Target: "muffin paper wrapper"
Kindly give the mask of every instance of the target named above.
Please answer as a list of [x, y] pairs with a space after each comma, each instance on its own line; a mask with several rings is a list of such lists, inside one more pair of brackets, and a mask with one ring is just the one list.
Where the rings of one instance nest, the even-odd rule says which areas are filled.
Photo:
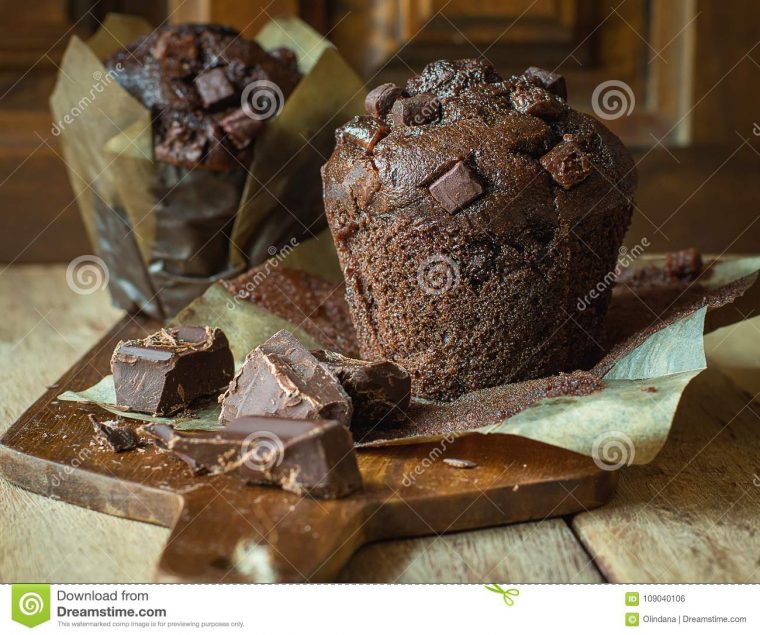
[[[448, 443], [457, 435], [470, 432], [524, 436], [594, 457], [598, 464], [613, 468], [652, 461], [665, 442], [682, 395], [689, 382], [706, 368], [705, 340], [726, 338], [722, 331], [705, 334], [757, 315], [760, 309], [760, 285], [756, 284], [760, 265], [760, 257], [725, 258], [714, 264], [694, 299], [662, 314], [662, 319], [635, 329], [610, 349], [593, 370], [604, 377], [605, 388], [586, 396], [566, 396], [541, 399], [509, 418], [498, 415], [528, 382], [476, 391], [448, 404], [415, 402], [409, 412], [411, 420], [396, 428], [377, 426], [374, 431], [354, 440], [359, 447], [431, 442]], [[288, 328], [309, 347], [320, 347], [319, 342], [299, 328], [249, 302], [234, 302], [231, 294], [221, 284], [215, 284], [177, 316], [176, 323], [213, 325], [225, 330], [238, 365], [247, 353], [280, 329]], [[218, 429], [219, 404], [211, 403], [169, 420], [125, 411], [116, 408], [112, 376], [108, 376], [96, 385], [79, 393], [65, 392], [58, 399], [94, 403], [117, 415], [138, 420], [168, 422], [182, 430]], [[338, 281], [341, 277], [329, 236], [322, 235], [297, 247], [281, 264], [298, 268]], [[614, 294], [610, 314], [625, 323], [635, 312]], [[684, 293], [680, 291], [665, 299], [672, 307]], [[657, 257], [645, 258], [645, 266], [659, 263]]]
[[151, 25], [139, 18], [110, 14], [99, 31], [86, 42], [72, 36], [66, 50], [50, 102], [71, 183], [92, 247], [108, 268], [110, 290], [114, 304], [130, 312], [141, 311], [161, 321], [172, 316], [216, 280], [263, 261], [292, 238], [313, 236], [324, 226], [319, 168], [333, 149], [335, 128], [363, 110], [364, 89], [360, 80], [328, 41], [297, 18], [275, 19], [265, 26], [255, 39], [267, 50], [285, 45], [296, 52], [303, 77], [276, 116], [269, 120], [255, 142], [253, 163], [232, 173], [176, 168], [154, 161], [150, 112], [124, 90], [103, 65], [103, 61], [122, 46], [151, 31]]

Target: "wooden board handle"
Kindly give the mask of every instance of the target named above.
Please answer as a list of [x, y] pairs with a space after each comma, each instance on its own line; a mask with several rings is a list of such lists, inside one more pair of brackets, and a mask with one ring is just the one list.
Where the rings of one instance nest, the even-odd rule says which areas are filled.
[[315, 582], [333, 579], [358, 547], [365, 541], [363, 523], [367, 504], [362, 501], [327, 501], [282, 494], [278, 489], [260, 487], [234, 488], [223, 480], [209, 479], [208, 483], [184, 493], [184, 506], [160, 560], [156, 578], [161, 582], [196, 580], [211, 582], [247, 582], [256, 583], [310, 581]]

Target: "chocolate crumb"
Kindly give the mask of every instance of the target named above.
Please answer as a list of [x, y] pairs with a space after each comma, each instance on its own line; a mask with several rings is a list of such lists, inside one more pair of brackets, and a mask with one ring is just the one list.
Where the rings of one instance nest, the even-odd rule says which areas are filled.
[[703, 263], [700, 252], [694, 248], [689, 248], [679, 251], [666, 253], [664, 267], [665, 274], [669, 279], [693, 281], [699, 277], [703, 270]]
[[445, 464], [458, 469], [471, 469], [477, 467], [476, 463], [469, 460], [456, 458], [444, 458], [443, 461]]
[[132, 450], [142, 445], [140, 438], [133, 429], [125, 425], [120, 425], [115, 421], [109, 421], [101, 422], [93, 415], [87, 415], [94, 429], [97, 436], [105, 441], [111, 448], [114, 452], [119, 453]]
[[651, 393], [655, 393], [658, 392], [657, 388], [653, 386], [644, 386], [639, 389], [643, 392]]

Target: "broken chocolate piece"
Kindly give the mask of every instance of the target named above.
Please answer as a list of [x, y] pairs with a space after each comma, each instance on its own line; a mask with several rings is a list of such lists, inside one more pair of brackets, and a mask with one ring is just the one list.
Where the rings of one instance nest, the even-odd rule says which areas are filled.
[[431, 93], [423, 93], [410, 97], [397, 99], [390, 110], [389, 117], [395, 127], [422, 125], [436, 121], [440, 118], [441, 108], [441, 103], [437, 96]]
[[429, 190], [433, 198], [450, 213], [454, 212], [466, 206], [476, 198], [483, 193], [483, 188], [467, 165], [462, 161], [458, 161], [455, 165], [430, 185]]
[[372, 152], [377, 142], [387, 135], [389, 131], [387, 127], [380, 120], [364, 116], [356, 116], [350, 121], [338, 130], [339, 141], [349, 141], [364, 147], [368, 153]]
[[243, 149], [251, 143], [264, 126], [264, 121], [260, 119], [255, 119], [250, 117], [240, 108], [230, 112], [219, 119], [219, 126], [226, 132], [227, 136], [238, 149]]
[[458, 469], [471, 469], [477, 467], [477, 464], [469, 460], [456, 458], [444, 458], [443, 461], [445, 464]]
[[384, 118], [388, 113], [397, 99], [401, 96], [402, 89], [392, 83], [386, 83], [378, 86], [369, 92], [365, 99], [365, 111], [370, 115], [377, 118]]
[[544, 119], [552, 120], [558, 118], [567, 108], [563, 101], [545, 89], [534, 85], [520, 84], [514, 88], [510, 95], [511, 101], [517, 111]]
[[119, 453], [135, 449], [141, 445], [140, 439], [136, 432], [131, 428], [125, 425], [119, 425], [114, 421], [101, 422], [93, 415], [88, 415], [88, 418], [92, 425], [97, 435], [104, 440], [111, 448], [114, 452]]
[[411, 378], [403, 368], [391, 361], [367, 361], [349, 358], [335, 352], [323, 350], [315, 350], [311, 353], [330, 370], [334, 373], [351, 399], [353, 406], [352, 428], [371, 426], [380, 423], [393, 423], [402, 418], [410, 403], [411, 387]]
[[589, 157], [573, 140], [564, 140], [558, 144], [546, 154], [540, 158], [540, 164], [552, 177], [554, 181], [566, 190], [570, 189], [587, 178], [591, 170], [591, 162]]
[[362, 482], [350, 433], [346, 427], [337, 421], [309, 421], [262, 417], [245, 417], [233, 421], [219, 432], [178, 432], [165, 424], [150, 424], [145, 430], [156, 437], [160, 446], [174, 453], [188, 464], [195, 474], [232, 474], [252, 484], [267, 484], [278, 485], [287, 491], [326, 498], [339, 498], [361, 488]]
[[232, 97], [235, 93], [235, 89], [226, 76], [223, 68], [214, 68], [198, 74], [195, 78], [194, 82], [204, 106], [207, 108], [218, 105]]
[[117, 405], [125, 406], [134, 411], [158, 415], [169, 415], [185, 407], [198, 398], [218, 394], [234, 374], [234, 362], [226, 336], [220, 329], [208, 327], [180, 326], [161, 330], [144, 339], [119, 342], [111, 359]]
[[322, 364], [289, 331], [281, 330], [249, 353], [243, 365], [232, 380], [227, 390], [221, 398], [222, 408], [219, 420], [224, 424], [241, 417], [252, 416], [275, 416], [297, 419], [315, 420], [324, 419], [336, 420], [349, 427], [353, 411], [350, 398], [334, 375]]
[[545, 89], [551, 93], [567, 101], [567, 91], [565, 79], [562, 75], [543, 69], [539, 67], [531, 66], [523, 72], [523, 76], [530, 82]]
[[695, 247], [674, 252], [669, 252], [665, 254], [664, 270], [666, 277], [672, 280], [694, 281], [699, 277], [703, 270], [703, 264], [700, 252]]

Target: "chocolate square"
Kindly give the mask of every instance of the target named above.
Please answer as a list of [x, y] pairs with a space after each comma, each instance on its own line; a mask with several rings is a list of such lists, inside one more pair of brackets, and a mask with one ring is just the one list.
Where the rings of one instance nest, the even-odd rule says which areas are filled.
[[427, 124], [437, 121], [441, 115], [441, 103], [437, 96], [431, 93], [423, 93], [410, 97], [397, 99], [390, 110], [389, 117], [395, 127], [411, 126]]
[[591, 171], [592, 164], [589, 156], [572, 140], [566, 139], [558, 144], [540, 159], [540, 164], [552, 176], [553, 180], [563, 188], [569, 190], [587, 178]]
[[370, 115], [377, 118], [384, 118], [390, 111], [396, 100], [401, 96], [402, 92], [401, 88], [392, 83], [387, 83], [376, 87], [368, 93], [365, 99], [365, 111]]
[[429, 190], [434, 199], [450, 213], [456, 212], [470, 203], [483, 193], [483, 188], [467, 165], [463, 161], [459, 161], [429, 186]]
[[531, 66], [523, 72], [523, 76], [529, 81], [534, 84], [542, 87], [551, 93], [567, 101], [567, 91], [565, 78], [561, 75], [539, 67]]
[[323, 350], [315, 350], [311, 353], [336, 376], [351, 399], [353, 407], [352, 428], [373, 426], [379, 423], [388, 424], [401, 420], [409, 406], [411, 394], [411, 379], [409, 374], [396, 363], [389, 361], [367, 361], [346, 357], [336, 352]]
[[563, 101], [545, 89], [537, 86], [522, 83], [513, 89], [510, 96], [511, 101], [516, 110], [534, 116], [550, 120], [558, 118], [567, 108]]
[[111, 359], [117, 405], [126, 407], [134, 411], [158, 415], [169, 415], [185, 407], [198, 398], [218, 394], [229, 381], [234, 372], [234, 362], [226, 336], [219, 328], [183, 326], [161, 330], [142, 340], [120, 341]]
[[249, 483], [277, 485], [289, 492], [327, 498], [340, 498], [363, 487], [351, 435], [345, 426], [336, 421], [310, 421], [263, 417], [244, 417], [230, 422], [223, 430], [216, 432], [178, 432], [164, 424], [152, 424], [145, 429], [158, 439], [159, 445], [172, 452], [187, 463], [196, 474], [228, 474], [236, 476]]
[[236, 147], [242, 149], [249, 146], [264, 126], [264, 120], [250, 118], [240, 107], [226, 114], [219, 119], [219, 124]]
[[219, 420], [224, 424], [243, 416], [273, 416], [310, 420], [327, 419], [336, 420], [348, 427], [352, 416], [351, 400], [335, 376], [322, 364], [288, 331], [281, 330], [248, 354], [243, 365], [232, 380], [221, 399], [222, 408]]
[[338, 131], [341, 140], [352, 142], [362, 147], [369, 153], [373, 151], [376, 144], [390, 132], [385, 124], [379, 120], [374, 118], [363, 116], [356, 116]]
[[206, 108], [217, 105], [233, 97], [235, 93], [235, 88], [227, 78], [223, 68], [217, 67], [206, 71], [197, 75], [194, 80], [195, 85], [202, 100], [203, 104]]

